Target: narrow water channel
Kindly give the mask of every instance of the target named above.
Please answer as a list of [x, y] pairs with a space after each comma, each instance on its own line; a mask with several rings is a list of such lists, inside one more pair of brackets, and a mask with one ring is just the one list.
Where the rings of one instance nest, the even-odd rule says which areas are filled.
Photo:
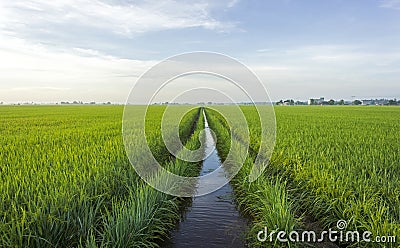
[[[177, 228], [173, 232], [170, 239], [165, 247], [173, 248], [220, 247], [231, 247], [233, 248], [246, 247], [244, 240], [244, 234], [246, 227], [246, 219], [241, 216], [235, 205], [233, 194], [233, 189], [229, 183], [220, 189], [207, 195], [193, 198], [191, 204], [186, 210], [182, 219]], [[215, 146], [215, 142], [208, 125], [205, 115], [206, 154], [210, 154], [203, 162], [202, 170], [200, 175], [204, 175], [211, 172], [221, 166], [221, 161]], [[196, 187], [201, 187], [202, 179]], [[221, 177], [225, 176], [221, 172]]]

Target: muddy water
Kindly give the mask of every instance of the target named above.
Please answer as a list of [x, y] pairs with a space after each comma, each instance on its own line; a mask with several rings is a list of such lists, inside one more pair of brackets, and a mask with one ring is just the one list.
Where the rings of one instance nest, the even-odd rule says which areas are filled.
[[[174, 248], [217, 247], [231, 247], [233, 248], [246, 247], [244, 240], [244, 234], [246, 227], [246, 219], [240, 215], [235, 205], [233, 197], [233, 190], [229, 183], [218, 190], [207, 195], [193, 198], [191, 203], [183, 214], [183, 218], [177, 227], [173, 232], [171, 238], [164, 247]], [[201, 176], [209, 173], [221, 166], [220, 158], [216, 149], [214, 140], [207, 123], [207, 119], [205, 117], [206, 131], [206, 154], [212, 152], [203, 162]], [[199, 184], [203, 182], [200, 179]]]

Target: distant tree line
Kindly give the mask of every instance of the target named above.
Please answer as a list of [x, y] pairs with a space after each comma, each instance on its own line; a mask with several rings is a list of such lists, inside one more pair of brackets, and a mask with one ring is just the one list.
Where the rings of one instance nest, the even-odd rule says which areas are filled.
[[109, 105], [113, 104], [111, 102], [99, 103], [94, 102], [96, 101], [88, 102], [76, 101], [70, 102], [66, 101], [62, 101], [61, 103], [60, 101], [60, 104], [65, 105], [71, 104], [76, 105], [85, 104], [89, 104], [93, 105], [97, 104], [101, 104], [105, 105], [105, 104]]
[[331, 99], [327, 101], [325, 101], [323, 97], [319, 99], [311, 99], [310, 98], [308, 102], [296, 101], [292, 100], [294, 99], [281, 100], [277, 102], [275, 102], [275, 105], [283, 105], [287, 106], [298, 105], [389, 105], [393, 106], [400, 105], [400, 100], [395, 99], [397, 98], [391, 99], [379, 99], [361, 100], [357, 99], [352, 101], [346, 101], [342, 99], [337, 101], [333, 99]]

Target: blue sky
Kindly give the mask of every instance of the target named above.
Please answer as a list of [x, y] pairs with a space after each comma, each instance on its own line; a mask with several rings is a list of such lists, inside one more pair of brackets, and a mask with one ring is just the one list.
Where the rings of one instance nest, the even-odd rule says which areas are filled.
[[157, 62], [179, 53], [202, 50], [223, 53], [238, 59], [250, 67], [265, 84], [273, 100], [291, 98], [303, 100], [321, 96], [337, 99], [389, 97], [400, 97], [400, 0], [354, 1], [328, 0], [302, 1], [287, 0], [277, 1], [241, 1], [237, 0], [207, 1], [194, 1], [64, 0], [55, 1], [33, 0], [1, 1], [0, 7], [0, 102], [21, 102], [25, 101], [50, 102], [79, 100], [124, 102], [131, 88], [140, 75]]

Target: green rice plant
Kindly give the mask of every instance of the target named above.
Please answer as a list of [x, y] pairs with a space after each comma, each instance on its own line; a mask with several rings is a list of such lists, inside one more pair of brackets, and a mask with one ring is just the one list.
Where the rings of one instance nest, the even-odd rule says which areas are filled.
[[[0, 178], [2, 182], [0, 186], [0, 247], [52, 247], [139, 246], [143, 244], [156, 245], [158, 240], [164, 238], [177, 214], [177, 206], [182, 200], [157, 193], [147, 187], [136, 174], [126, 156], [121, 133], [122, 106], [1, 106], [0, 111]], [[151, 106], [149, 112], [150, 123], [154, 125], [148, 128], [150, 135], [149, 144], [156, 159], [166, 166], [174, 164], [175, 158], [166, 151], [160, 139], [159, 124], [165, 110], [165, 106]], [[182, 140], [188, 141], [192, 134], [194, 124], [203, 125], [199, 122], [200, 110], [187, 106], [178, 106], [172, 108], [186, 108], [189, 112], [183, 118], [180, 132]], [[140, 229], [140, 225], [151, 220], [155, 230], [142, 229], [129, 238], [117, 242], [112, 238], [124, 236], [121, 228], [134, 226]], [[197, 172], [198, 165], [188, 165], [188, 174]], [[138, 222], [134, 222], [141, 217], [147, 217]], [[134, 106], [139, 110], [146, 106]], [[153, 203], [139, 202], [139, 199]], [[137, 129], [133, 128], [133, 132], [139, 133]], [[142, 149], [138, 144], [135, 149]], [[136, 212], [136, 216], [128, 215]], [[136, 162], [141, 162], [139, 157]]]
[[[400, 151], [400, 140], [398, 135], [399, 125], [400, 109], [395, 107], [340, 107], [308, 106], [306, 107], [276, 107], [277, 129], [277, 140], [274, 152], [263, 177], [265, 181], [279, 181], [295, 211], [295, 217], [305, 215], [317, 220], [324, 230], [335, 227], [337, 221], [342, 219], [348, 222], [347, 230], [370, 231], [374, 236], [397, 236], [397, 243], [344, 243], [340, 245], [350, 245], [360, 247], [397, 247], [400, 234], [400, 182], [399, 178], [400, 168], [398, 162]], [[250, 157], [260, 150], [259, 136], [261, 132], [257, 114], [254, 108], [247, 106], [241, 106], [249, 125], [250, 135]], [[241, 137], [240, 128], [230, 128], [236, 132], [233, 137]], [[249, 188], [244, 195], [251, 193]], [[216, 108], [234, 108], [224, 106]]]
[[[285, 184], [281, 178], [276, 178], [263, 176], [251, 184], [247, 178], [252, 168], [255, 154], [251, 150], [241, 169], [231, 182], [234, 189], [236, 198], [241, 211], [252, 220], [252, 227], [247, 235], [249, 244], [255, 247], [262, 246], [272, 247], [283, 246], [295, 246], [288, 243], [278, 243], [275, 238], [273, 242], [261, 243], [257, 241], [257, 233], [267, 227], [271, 230], [285, 231], [288, 233], [294, 230], [300, 226], [298, 218], [295, 217], [295, 210], [293, 202], [287, 195]], [[217, 138], [217, 148], [222, 159], [226, 159], [232, 141], [233, 144], [231, 152], [234, 154], [232, 161], [227, 161], [228, 172], [230, 164], [241, 160], [235, 157], [241, 154], [238, 150], [246, 148], [246, 144], [243, 142], [244, 138], [239, 134], [233, 133], [238, 132], [239, 128], [233, 129], [236, 131], [229, 130], [224, 119], [217, 111], [210, 109], [206, 109], [207, 117], [210, 127], [216, 132]], [[233, 116], [227, 116], [229, 119]]]
[[[111, 211], [108, 211], [103, 218], [103, 230], [101, 239], [102, 241], [101, 245], [107, 247], [158, 247], [159, 241], [164, 239], [169, 235], [169, 231], [179, 219], [179, 205], [184, 199], [171, 196], [161, 192], [142, 182], [140, 182], [125, 200], [113, 203]], [[178, 159], [165, 164], [166, 169], [175, 174], [186, 176], [196, 176], [200, 173], [201, 164], [188, 162]], [[198, 148], [201, 140], [205, 138], [201, 136], [201, 132], [204, 128], [204, 120], [198, 109], [196, 117], [200, 118], [196, 122], [197, 124], [193, 133], [186, 144], [187, 149], [194, 149]], [[164, 183], [173, 187], [174, 182], [168, 182], [159, 177], [159, 175], [155, 175], [155, 180], [162, 181], [159, 183]]]

